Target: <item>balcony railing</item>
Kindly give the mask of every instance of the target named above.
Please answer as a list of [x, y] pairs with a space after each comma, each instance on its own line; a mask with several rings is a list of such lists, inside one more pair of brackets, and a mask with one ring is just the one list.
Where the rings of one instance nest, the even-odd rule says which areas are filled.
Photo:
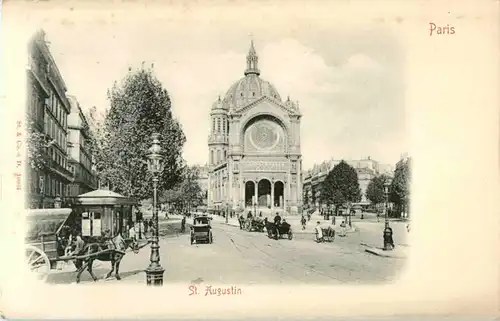
[[61, 175], [63, 176], [70, 181], [73, 179], [73, 173], [59, 164], [53, 160], [52, 159], [48, 159], [48, 167], [57, 172]]

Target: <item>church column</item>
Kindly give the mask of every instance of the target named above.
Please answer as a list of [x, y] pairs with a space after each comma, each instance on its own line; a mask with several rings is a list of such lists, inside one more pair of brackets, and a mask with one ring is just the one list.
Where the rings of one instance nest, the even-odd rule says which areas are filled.
[[275, 209], [274, 208], [274, 188], [275, 182], [273, 181], [271, 181], [271, 210]]
[[212, 199], [211, 194], [212, 190], [212, 186], [211, 184], [212, 180], [211, 173], [209, 173], [208, 176], [208, 183], [207, 200], [207, 204], [209, 208], [211, 207]]
[[258, 202], [259, 201], [258, 198], [258, 181], [256, 180], [254, 185], [254, 189], [255, 201], [257, 204], [258, 205], [259, 205]]

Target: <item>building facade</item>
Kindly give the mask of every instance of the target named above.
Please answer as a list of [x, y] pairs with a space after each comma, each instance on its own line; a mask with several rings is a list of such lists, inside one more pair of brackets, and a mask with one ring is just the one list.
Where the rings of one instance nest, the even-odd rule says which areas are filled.
[[259, 211], [274, 210], [281, 210], [296, 214], [302, 203], [302, 166], [300, 140], [300, 127], [301, 115], [298, 104], [288, 99], [283, 101], [274, 86], [261, 78], [258, 66], [258, 57], [252, 41], [247, 57], [245, 75], [233, 84], [222, 99], [218, 98], [213, 105], [210, 114], [211, 129], [208, 141], [209, 152], [208, 189], [208, 209], [217, 211], [229, 209], [240, 211], [246, 208], [259, 208]]
[[92, 167], [92, 154], [90, 148], [90, 136], [89, 125], [85, 116], [76, 97], [67, 95], [71, 108], [71, 112], [68, 118], [68, 142], [69, 164], [69, 170], [73, 173], [74, 179], [70, 185], [69, 196], [77, 196], [97, 189], [97, 179]]
[[[333, 160], [326, 161], [320, 164], [314, 165], [312, 169], [304, 172], [303, 174], [304, 180], [303, 179], [304, 202], [309, 207], [314, 207], [318, 208], [322, 205], [320, 200], [322, 183], [333, 167], [341, 162], [341, 160]], [[366, 196], [366, 192], [369, 182], [376, 176], [384, 174], [393, 177], [393, 167], [387, 164], [382, 164], [368, 157], [367, 158], [358, 160], [344, 160], [356, 170], [362, 198], [360, 204], [363, 205], [367, 205], [370, 203]]]
[[[203, 193], [203, 195], [207, 195], [208, 193], [208, 183], [209, 169], [207, 165], [202, 165], [204, 166], [196, 166], [196, 168], [198, 172], [198, 177], [197, 181]], [[206, 199], [204, 201], [206, 204]]]
[[44, 137], [46, 143], [43, 148], [43, 153], [46, 165], [41, 169], [28, 169], [30, 207], [39, 208], [54, 207], [54, 202], [57, 197], [63, 198], [68, 196], [68, 187], [74, 177], [68, 168], [67, 140], [68, 126], [67, 118], [70, 111], [70, 106], [66, 96], [66, 85], [48, 48], [44, 31], [39, 31], [30, 39], [28, 48], [27, 85], [27, 105], [28, 119], [32, 123], [32, 127]]

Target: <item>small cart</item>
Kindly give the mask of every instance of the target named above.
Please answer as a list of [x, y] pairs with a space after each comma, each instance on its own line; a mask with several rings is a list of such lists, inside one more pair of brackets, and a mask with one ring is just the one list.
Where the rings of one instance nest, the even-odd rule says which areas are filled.
[[28, 210], [26, 214], [28, 230], [25, 239], [25, 256], [29, 269], [35, 274], [37, 279], [44, 281], [47, 279], [51, 269], [55, 269], [57, 262], [62, 260], [59, 258], [64, 256], [64, 249], [66, 244], [64, 242], [66, 235], [62, 235], [65, 231], [74, 227], [74, 213], [71, 209], [65, 208], [53, 208], [49, 209], [44, 209]]
[[195, 244], [204, 243], [209, 243], [209, 244], [213, 243], [213, 237], [210, 222], [211, 218], [205, 215], [201, 216], [195, 216], [193, 220], [193, 225], [191, 226], [190, 239], [190, 244], [197, 243]]

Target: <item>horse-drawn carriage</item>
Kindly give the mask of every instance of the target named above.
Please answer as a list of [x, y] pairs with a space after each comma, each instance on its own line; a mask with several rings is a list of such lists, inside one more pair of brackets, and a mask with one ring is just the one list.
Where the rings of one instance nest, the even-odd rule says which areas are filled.
[[52, 269], [56, 269], [61, 262], [73, 261], [77, 269], [76, 281], [79, 282], [81, 273], [87, 268], [95, 282], [96, 278], [92, 271], [93, 260], [111, 261], [112, 269], [107, 276], [108, 278], [116, 268], [116, 278], [120, 279], [117, 266], [125, 254], [125, 250], [130, 247], [136, 254], [139, 249], [138, 243], [131, 239], [123, 239], [120, 233], [107, 239], [100, 237], [85, 237], [84, 245], [75, 253], [72, 238], [74, 234], [82, 235], [78, 230], [79, 225], [79, 218], [72, 209], [65, 208], [61, 209], [47, 209], [27, 210], [27, 219], [28, 231], [25, 241], [25, 255], [28, 266], [38, 280], [46, 281]]
[[35, 272], [38, 279], [46, 280], [51, 270], [57, 267], [59, 261], [73, 261], [77, 270], [76, 281], [79, 282], [81, 274], [86, 268], [96, 282], [97, 279], [92, 271], [93, 260], [107, 261], [111, 262], [111, 270], [105, 277], [109, 277], [115, 270], [115, 276], [119, 280], [119, 265], [128, 247], [137, 253], [140, 247], [145, 247], [148, 243], [139, 246], [135, 239], [122, 237], [128, 232], [124, 227], [124, 220], [131, 220], [132, 206], [137, 203], [133, 200], [107, 190], [98, 190], [78, 196], [72, 209], [66, 208], [62, 209], [56, 208], [32, 210], [27, 210], [27, 218], [28, 232], [26, 236], [26, 261], [31, 271]]
[[285, 221], [277, 225], [271, 222], [267, 221], [266, 222], [266, 228], [268, 235], [269, 238], [273, 238], [277, 240], [283, 238], [285, 234], [289, 240], [293, 240], [293, 232], [291, 226]]
[[37, 279], [44, 281], [46, 280], [51, 270], [56, 267], [59, 257], [64, 255], [65, 242], [63, 241], [61, 233], [66, 222], [70, 217], [72, 213], [72, 209], [41, 209], [39, 210], [28, 210], [26, 216], [28, 229], [25, 239], [25, 252], [26, 262], [30, 270], [35, 274]]
[[247, 218], [244, 222], [244, 229], [250, 232], [252, 231], [263, 232], [264, 232], [265, 225], [264, 220], [260, 219], [262, 218], [257, 218], [251, 217], [253, 218]]
[[197, 243], [195, 244], [202, 243], [213, 243], [213, 237], [210, 222], [211, 218], [205, 215], [195, 216], [193, 220], [193, 225], [191, 226], [190, 239], [190, 244]]
[[335, 237], [335, 231], [333, 228], [329, 227], [328, 228], [320, 227], [321, 229], [321, 235], [316, 229], [316, 242], [320, 243], [323, 242], [333, 242]]

